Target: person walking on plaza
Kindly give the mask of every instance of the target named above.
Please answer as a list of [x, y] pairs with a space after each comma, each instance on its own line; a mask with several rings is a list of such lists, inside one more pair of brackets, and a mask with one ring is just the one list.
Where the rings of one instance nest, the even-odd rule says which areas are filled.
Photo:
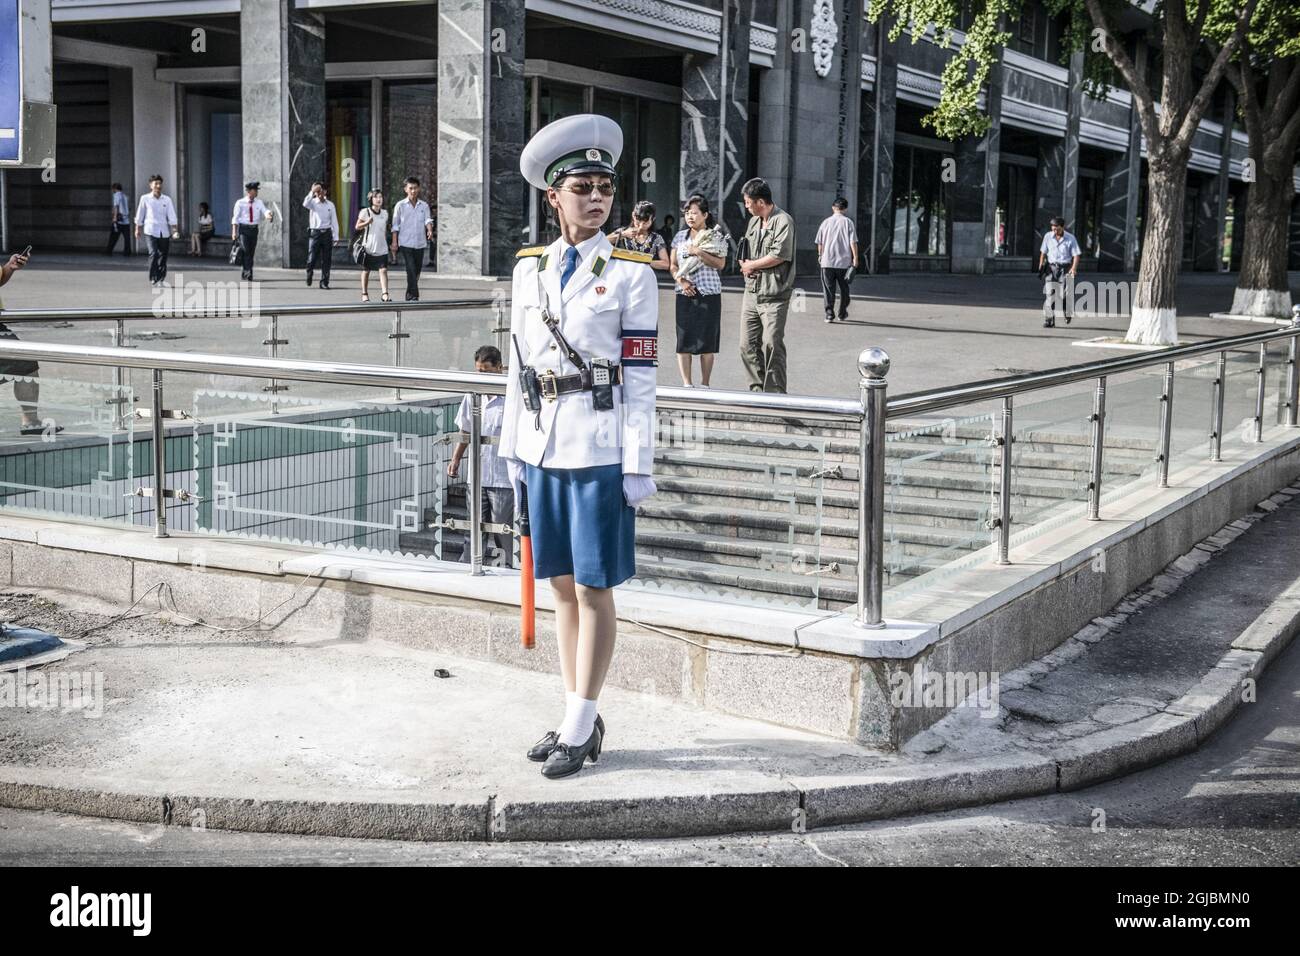
[[820, 224], [815, 240], [818, 253], [825, 308], [825, 321], [830, 324], [836, 317], [836, 293], [838, 289], [840, 300], [838, 318], [842, 321], [847, 318], [850, 296], [850, 273], [857, 268], [859, 260], [857, 233], [853, 219], [845, 214], [848, 204], [846, 198], [840, 197], [833, 202], [831, 215]]
[[421, 185], [417, 178], [409, 175], [404, 182], [406, 197], [394, 205], [392, 216], [392, 258], [400, 256], [404, 264], [407, 282], [405, 301], [419, 301], [419, 279], [428, 245], [433, 239], [433, 219], [428, 204], [420, 198]]
[[369, 302], [368, 289], [370, 273], [376, 270], [379, 274], [383, 302], [391, 301], [389, 293], [387, 233], [388, 213], [383, 207], [384, 195], [380, 189], [371, 189], [367, 195], [368, 205], [360, 210], [354, 228], [364, 231], [361, 241], [361, 258], [357, 261], [361, 268], [361, 301]]
[[331, 257], [333, 248], [339, 241], [339, 223], [334, 205], [328, 198], [326, 189], [322, 181], [315, 181], [303, 202], [303, 207], [309, 210], [309, 240], [306, 273], [306, 285], [311, 286], [313, 279], [313, 270], [319, 266], [321, 274], [320, 289], [329, 290]]
[[202, 257], [207, 243], [215, 232], [214, 218], [211, 214], [209, 204], [202, 201], [199, 205], [199, 214], [197, 222], [197, 228], [190, 233], [190, 248], [189, 255], [196, 257]]
[[518, 352], [509, 375], [499, 454], [505, 461], [517, 502], [527, 509], [536, 578], [549, 579], [555, 606], [556, 638], [567, 703], [563, 723], [543, 736], [527, 753], [548, 779], [569, 776], [599, 757], [607, 732], [596, 705], [613, 657], [617, 626], [613, 588], [635, 574], [635, 506], [656, 489], [653, 479], [659, 290], [647, 256], [613, 248], [602, 230], [611, 210], [624, 134], [612, 118], [580, 113], [554, 121], [538, 131], [522, 150], [520, 167], [527, 182], [543, 192], [559, 223], [560, 236], [548, 246], [522, 249], [512, 278], [511, 340]]
[[232, 242], [238, 242], [242, 279], [248, 281], [253, 279], [254, 258], [258, 239], [258, 231], [262, 221], [271, 221], [272, 213], [258, 197], [260, 182], [251, 181], [245, 184], [246, 196], [236, 200], [232, 216]]
[[1054, 329], [1056, 308], [1059, 303], [1066, 325], [1072, 321], [1073, 281], [1076, 277], [1081, 250], [1076, 238], [1065, 230], [1065, 220], [1058, 216], [1050, 220], [1050, 231], [1044, 235], [1040, 249], [1039, 270], [1040, 277], [1045, 278], [1044, 327]]
[[158, 286], [165, 280], [170, 240], [178, 237], [178, 220], [175, 208], [170, 197], [162, 193], [163, 177], [155, 173], [149, 180], [150, 191], [142, 196], [137, 207], [135, 222], [135, 238], [139, 238], [144, 233], [149, 254], [149, 277], [151, 286]]
[[[496, 445], [485, 443], [480, 446], [481, 513], [483, 522], [510, 525], [514, 524], [514, 497], [506, 467], [500, 459]], [[505, 396], [482, 396], [480, 435], [487, 437], [501, 435]], [[484, 551], [484, 563], [494, 566], [512, 567], [513, 547], [513, 534], [493, 532], [488, 538], [492, 546]], [[502, 374], [501, 352], [494, 346], [485, 344], [477, 350], [474, 357], [476, 371], [487, 374]], [[469, 434], [471, 427], [471, 396], [467, 394], [463, 399], [455, 417], [459, 431]], [[467, 441], [455, 445], [447, 470], [448, 478], [457, 478], [461, 461], [468, 447]], [[459, 562], [469, 563], [472, 557], [468, 535]]]
[[614, 247], [638, 252], [649, 256], [651, 268], [665, 272], [669, 270], [669, 258], [664, 237], [653, 229], [656, 212], [654, 204], [647, 200], [640, 200], [633, 208], [631, 225], [613, 231], [606, 236]]
[[105, 255], [111, 256], [120, 236], [123, 246], [123, 256], [131, 256], [131, 226], [129, 205], [121, 183], [114, 182], [112, 188], [111, 229], [106, 249]]
[[720, 343], [722, 289], [719, 270], [726, 266], [727, 240], [710, 213], [708, 201], [702, 194], [693, 194], [682, 206], [683, 219], [687, 227], [673, 237], [670, 267], [676, 286], [675, 303], [676, 307], [677, 359], [683, 385], [692, 387], [692, 355], [699, 355], [701, 387], [709, 387], [714, 362]]
[[[20, 434], [25, 435], [45, 434], [47, 427], [41, 420], [38, 411], [39, 381], [19, 381], [18, 377], [35, 380], [39, 374], [39, 364], [33, 360], [16, 358], [0, 360], [0, 383], [13, 375], [13, 392], [21, 410]], [[16, 252], [0, 269], [0, 286], [7, 284], [16, 272], [23, 268], [28, 262], [28, 257]], [[4, 324], [0, 322], [0, 339], [17, 340], [17, 336]], [[50, 433], [62, 432], [64, 426], [51, 423]], [[3, 303], [0, 301], [0, 315], [3, 315]]]
[[751, 215], [743, 240], [745, 252], [739, 266], [746, 282], [742, 310], [741, 357], [746, 369], [750, 391], [787, 392], [785, 326], [794, 285], [795, 227], [792, 217], [773, 203], [770, 187], [762, 178], [753, 178], [742, 186], [743, 202]]

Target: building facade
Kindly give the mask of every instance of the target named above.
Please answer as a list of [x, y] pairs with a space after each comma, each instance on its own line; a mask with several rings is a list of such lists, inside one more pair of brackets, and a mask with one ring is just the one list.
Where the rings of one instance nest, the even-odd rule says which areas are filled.
[[[333, 0], [52, 0], [55, 101], [58, 106], [58, 153], [53, 177], [36, 170], [8, 171], [4, 191], [9, 237], [41, 248], [96, 249], [106, 240], [110, 182], [121, 181], [135, 201], [152, 173], [162, 173], [188, 232], [202, 202], [210, 203], [220, 232], [245, 180], [260, 180], [262, 199], [282, 213], [264, 232], [257, 254], [269, 264], [302, 265], [306, 254], [306, 214], [300, 203], [315, 178], [326, 181], [347, 230], [372, 187], [383, 189], [390, 208], [408, 175], [418, 176], [437, 219], [430, 264], [451, 275], [508, 275], [516, 248], [556, 235], [540, 196], [518, 177], [518, 151], [536, 128], [563, 115], [592, 110], [619, 120], [626, 140], [612, 225], [626, 222], [637, 199], [655, 201], [661, 227], [691, 192], [704, 193], [735, 236], [744, 230], [741, 184], [761, 175], [797, 222], [800, 272], [816, 269], [812, 237], [837, 195], [850, 199], [870, 272], [1029, 270], [1050, 217], [1064, 214], [1093, 270], [1134, 271], [1140, 255], [1145, 194], [1144, 147], [1129, 95], [1116, 89], [1100, 102], [1081, 93], [1081, 57], [1061, 63], [1061, 22], [1029, 2], [984, 96], [992, 124], [986, 135], [953, 142], [939, 139], [920, 121], [938, 100], [940, 72], [952, 53], [925, 37], [892, 42], [864, 17], [860, 0], [415, 0], [367, 3]], [[1199, 270], [1233, 269], [1239, 261], [1246, 141], [1225, 83], [1196, 136], [1188, 176], [1183, 266]], [[1292, 266], [1300, 268], [1300, 207], [1292, 220]], [[1137, 32], [1131, 48], [1139, 62], [1154, 62]]]

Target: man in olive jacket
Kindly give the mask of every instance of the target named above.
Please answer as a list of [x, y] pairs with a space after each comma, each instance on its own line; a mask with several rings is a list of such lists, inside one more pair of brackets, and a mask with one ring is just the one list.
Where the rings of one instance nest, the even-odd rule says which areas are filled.
[[795, 226], [791, 216], [773, 204], [770, 186], [759, 177], [745, 183], [742, 189], [744, 203], [751, 216], [744, 235], [744, 253], [739, 264], [746, 281], [742, 309], [741, 357], [746, 369], [750, 391], [787, 393], [787, 386], [784, 332], [794, 284]]

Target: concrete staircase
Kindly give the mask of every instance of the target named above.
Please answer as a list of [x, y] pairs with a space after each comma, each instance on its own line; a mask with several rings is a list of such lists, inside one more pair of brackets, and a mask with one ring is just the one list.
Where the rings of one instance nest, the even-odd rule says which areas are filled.
[[[637, 526], [638, 581], [642, 586], [729, 600], [761, 601], [836, 610], [856, 603], [858, 459], [857, 429], [773, 423], [744, 418], [713, 419], [707, 427], [662, 430], [672, 438], [657, 449], [655, 477], [659, 492], [639, 506]], [[886, 454], [886, 587], [895, 586], [989, 545], [992, 532], [986, 524], [995, 507], [998, 447], [990, 443], [991, 418], [952, 426], [891, 424]], [[1090, 453], [1086, 428], [1077, 432], [1018, 432], [1013, 473], [1013, 510], [1016, 532], [1064, 508], [1085, 507]], [[1103, 485], [1113, 488], [1138, 476], [1153, 464], [1151, 443], [1108, 438]], [[402, 550], [433, 554], [434, 530], [402, 535]], [[464, 517], [464, 484], [449, 487], [444, 515]], [[462, 545], [459, 532], [444, 532], [443, 558], [455, 561]], [[426, 526], [436, 518], [429, 508]]]

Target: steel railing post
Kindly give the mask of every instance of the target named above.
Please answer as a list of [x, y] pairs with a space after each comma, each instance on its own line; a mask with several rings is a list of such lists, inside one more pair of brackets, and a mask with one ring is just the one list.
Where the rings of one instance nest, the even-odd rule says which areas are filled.
[[1012, 446], [1013, 438], [1013, 396], [1005, 396], [1002, 414], [1000, 469], [1000, 483], [998, 529], [999, 533], [998, 548], [998, 564], [1009, 564], [1009, 543], [1011, 524]]
[[1263, 440], [1263, 422], [1265, 401], [1267, 348], [1267, 343], [1260, 343], [1259, 360], [1257, 372], [1257, 386], [1254, 424], [1255, 442], [1260, 444]]
[[482, 493], [482, 477], [480, 465], [480, 455], [482, 419], [482, 397], [479, 392], [471, 392], [470, 440], [468, 449], [470, 478], [468, 491], [467, 512], [469, 527], [467, 543], [470, 547], [471, 575], [483, 575], [483, 538], [481, 533], [482, 513], [481, 503]]
[[152, 373], [152, 415], [151, 420], [154, 482], [153, 493], [155, 520], [155, 537], [168, 537], [167, 527], [165, 482], [165, 454], [163, 388], [163, 374], [161, 369], [154, 369]]
[[1221, 461], [1222, 430], [1223, 425], [1224, 395], [1226, 385], [1227, 363], [1227, 351], [1220, 351], [1217, 373], [1214, 385], [1212, 409], [1211, 446], [1211, 461], [1216, 462]]
[[[390, 337], [394, 339], [394, 367], [402, 367], [402, 343], [405, 336], [402, 325], [402, 312], [399, 308], [394, 313], [393, 331]], [[395, 400], [401, 400], [402, 396], [401, 388], [394, 390]]]
[[1289, 427], [1298, 427], [1298, 406], [1300, 406], [1300, 353], [1300, 305], [1294, 305], [1292, 311], [1292, 327], [1294, 334], [1290, 337], [1289, 348], [1287, 388], [1287, 405], [1286, 422]]
[[860, 381], [862, 412], [859, 453], [858, 536], [858, 614], [855, 624], [865, 628], [879, 628], [884, 626], [882, 612], [883, 580], [885, 450], [886, 418], [886, 378], [891, 360], [883, 349], [869, 348], [860, 353], [858, 365], [862, 377]]
[[1170, 460], [1175, 374], [1175, 363], [1168, 362], [1165, 369], [1161, 406], [1158, 460], [1159, 472], [1159, 488], [1168, 487], [1168, 477]]
[[1102, 483], [1105, 420], [1106, 376], [1100, 376], [1097, 381], [1092, 418], [1092, 439], [1090, 479], [1088, 487], [1088, 520], [1099, 520], [1100, 502]]

